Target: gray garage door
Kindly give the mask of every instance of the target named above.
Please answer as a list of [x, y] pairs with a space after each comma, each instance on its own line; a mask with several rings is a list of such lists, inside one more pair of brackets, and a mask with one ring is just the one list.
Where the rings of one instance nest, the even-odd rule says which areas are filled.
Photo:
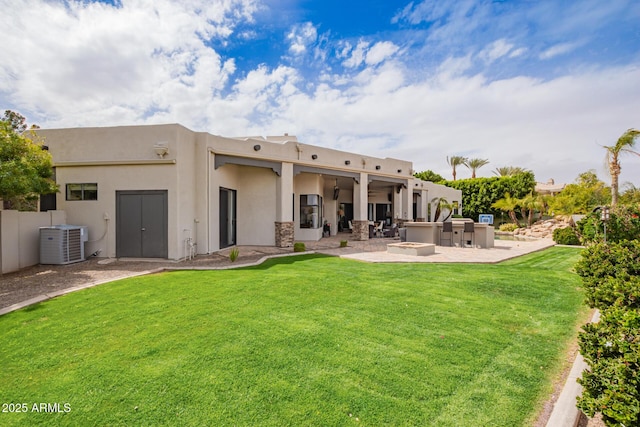
[[167, 190], [152, 191], [116, 191], [116, 257], [164, 258], [168, 258]]

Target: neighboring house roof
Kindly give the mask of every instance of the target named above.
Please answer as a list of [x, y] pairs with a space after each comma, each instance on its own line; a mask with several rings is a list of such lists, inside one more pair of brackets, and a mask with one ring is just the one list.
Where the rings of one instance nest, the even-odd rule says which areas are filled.
[[560, 192], [565, 188], [566, 184], [562, 183], [563, 184], [556, 184], [552, 178], [547, 183], [543, 183], [537, 182], [535, 187], [535, 191], [540, 194], [550, 194], [554, 195]]

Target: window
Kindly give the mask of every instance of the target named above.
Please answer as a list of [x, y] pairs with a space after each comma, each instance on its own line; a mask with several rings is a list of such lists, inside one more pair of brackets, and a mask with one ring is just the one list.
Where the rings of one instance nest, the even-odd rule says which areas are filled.
[[81, 183], [77, 184], [66, 184], [66, 200], [72, 201], [83, 200], [97, 200], [97, 183]]
[[323, 225], [321, 223], [322, 213], [322, 197], [318, 195], [300, 195], [300, 228], [319, 228]]

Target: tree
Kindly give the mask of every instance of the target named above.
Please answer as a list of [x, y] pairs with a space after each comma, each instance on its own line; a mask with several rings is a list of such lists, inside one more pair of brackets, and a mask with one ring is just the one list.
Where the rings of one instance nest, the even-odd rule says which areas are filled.
[[476, 177], [476, 170], [490, 162], [486, 159], [482, 159], [476, 158], [474, 159], [467, 159], [465, 163], [463, 164], [466, 166], [471, 170], [472, 174], [471, 178], [475, 179]]
[[522, 217], [527, 219], [527, 224], [530, 228], [533, 223], [534, 215], [536, 211], [541, 213], [541, 216], [545, 212], [546, 206], [545, 200], [543, 196], [535, 194], [535, 196], [532, 192], [520, 199], [518, 199], [518, 205], [521, 209], [521, 213]]
[[467, 160], [468, 159], [462, 156], [454, 156], [448, 157], [447, 155], [447, 160], [448, 164], [452, 167], [452, 171], [453, 181], [457, 180], [456, 179], [456, 167], [462, 165], [464, 165]]
[[640, 156], [639, 152], [632, 150], [635, 148], [636, 138], [640, 135], [640, 131], [633, 129], [628, 129], [617, 141], [615, 145], [611, 146], [603, 146], [606, 150], [606, 161], [608, 165], [611, 178], [611, 206], [616, 207], [618, 200], [618, 181], [621, 171], [621, 167], [619, 159], [620, 154], [631, 153]]
[[578, 214], [586, 214], [592, 211], [595, 207], [609, 204], [611, 192], [604, 182], [598, 179], [595, 171], [591, 170], [580, 174], [572, 184], [568, 184], [560, 193], [553, 197], [549, 198], [549, 208], [555, 214], [567, 215]]
[[449, 203], [447, 199], [443, 197], [437, 197], [431, 200], [431, 204], [436, 206], [435, 210], [434, 221], [439, 222], [442, 213], [445, 217], [440, 221], [444, 222], [452, 215], [453, 211], [453, 204]]
[[529, 171], [525, 169], [520, 167], [508, 166], [503, 166], [505, 167], [500, 167], [496, 168], [493, 172], [495, 175], [504, 177], [505, 176], [512, 176], [523, 173], [529, 172]]
[[[26, 118], [20, 114], [11, 110], [5, 110], [3, 118], [1, 120], [6, 122], [10, 124], [12, 129], [16, 132], [21, 133], [25, 132], [27, 129]], [[40, 127], [34, 124], [33, 124], [30, 129], [37, 129]]]
[[445, 179], [440, 175], [430, 170], [425, 170], [427, 171], [418, 172], [414, 174], [414, 177], [425, 181], [438, 182], [445, 181]]
[[516, 214], [516, 210], [520, 205], [520, 200], [516, 198], [511, 197], [510, 193], [506, 193], [503, 199], [498, 200], [492, 204], [492, 207], [504, 211], [508, 212], [508, 214], [513, 223], [519, 225]]
[[41, 142], [33, 131], [23, 131], [21, 134], [14, 130], [12, 122], [0, 119], [0, 196], [5, 202], [23, 199], [37, 199], [38, 195], [53, 193], [59, 190], [52, 178], [53, 173], [51, 156], [48, 151], [43, 150]]
[[627, 205], [633, 205], [640, 206], [640, 188], [635, 187], [632, 183], [628, 182], [624, 184], [624, 192], [620, 195], [619, 200], [620, 204]]

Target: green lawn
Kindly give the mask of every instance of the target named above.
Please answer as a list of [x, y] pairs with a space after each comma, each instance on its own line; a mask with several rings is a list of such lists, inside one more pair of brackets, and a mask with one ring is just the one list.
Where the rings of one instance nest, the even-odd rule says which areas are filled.
[[[570, 271], [580, 252], [575, 248], [554, 248], [497, 265], [435, 264], [371, 264], [315, 255], [280, 258], [256, 267], [223, 271], [172, 272], [124, 280], [81, 291], [0, 317], [0, 403], [27, 404], [28, 413], [0, 413], [0, 425], [158, 425], [315, 426], [360, 425], [509, 426], [528, 425], [548, 395], [577, 327], [586, 318], [577, 276]], [[35, 413], [33, 403], [68, 404], [69, 413]]]

